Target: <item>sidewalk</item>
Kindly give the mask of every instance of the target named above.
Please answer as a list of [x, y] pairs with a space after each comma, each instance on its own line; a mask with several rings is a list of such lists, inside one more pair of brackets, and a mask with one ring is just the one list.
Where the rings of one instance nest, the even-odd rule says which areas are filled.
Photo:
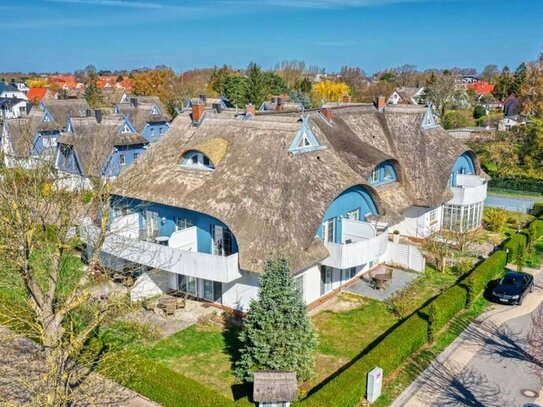
[[[543, 303], [543, 278], [539, 270], [535, 291], [527, 296], [522, 306], [495, 305], [490, 311], [482, 315], [463, 332], [393, 403], [392, 407], [410, 407], [467, 405], [478, 406], [521, 406], [536, 402], [543, 403], [543, 390], [540, 382], [526, 371], [526, 366], [530, 363], [523, 348], [523, 341], [531, 322], [531, 314]], [[520, 395], [520, 390], [529, 389], [539, 393], [539, 399], [530, 399]]]

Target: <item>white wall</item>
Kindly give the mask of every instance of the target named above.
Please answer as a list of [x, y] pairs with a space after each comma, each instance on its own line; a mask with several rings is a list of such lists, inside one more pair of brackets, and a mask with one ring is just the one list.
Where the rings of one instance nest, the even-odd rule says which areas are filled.
[[240, 270], [241, 278], [231, 282], [222, 284], [222, 304], [230, 308], [242, 311], [248, 311], [250, 300], [257, 297], [259, 284], [259, 274]]
[[[442, 205], [436, 208], [432, 208], [412, 206], [402, 211], [402, 215], [406, 218], [403, 221], [396, 225], [390, 227], [391, 231], [398, 230], [401, 235], [420, 238], [424, 238], [441, 229]], [[430, 213], [434, 210], [436, 210], [436, 221], [431, 224], [430, 219]]]
[[138, 277], [134, 285], [130, 291], [131, 301], [137, 301], [152, 297], [164, 293], [169, 287], [170, 273], [163, 271], [154, 270], [149, 272], [145, 273]]

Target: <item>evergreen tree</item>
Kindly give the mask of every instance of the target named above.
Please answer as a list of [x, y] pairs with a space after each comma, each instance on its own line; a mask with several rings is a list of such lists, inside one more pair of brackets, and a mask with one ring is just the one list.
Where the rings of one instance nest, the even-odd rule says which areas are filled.
[[251, 62], [247, 69], [247, 100], [258, 108], [260, 105], [270, 97], [270, 87], [266, 77], [263, 73], [260, 66], [253, 62]]
[[520, 95], [522, 89], [526, 82], [527, 76], [527, 68], [525, 63], [521, 63], [517, 68], [514, 73], [513, 80], [511, 87], [511, 93], [514, 93], [516, 95]]
[[236, 363], [235, 371], [238, 378], [245, 381], [252, 382], [254, 372], [262, 370], [295, 371], [299, 380], [306, 380], [314, 374], [314, 354], [317, 344], [317, 338], [307, 314], [305, 305], [301, 295], [291, 275], [287, 261], [283, 259], [267, 261], [265, 272], [260, 279], [260, 287], [258, 299], [251, 301], [248, 317], [245, 319], [240, 337], [241, 345], [241, 357]]
[[249, 102], [247, 96], [248, 81], [246, 77], [236, 76], [227, 76], [224, 81], [224, 88], [223, 95], [226, 96], [233, 105], [239, 108], [243, 108]]
[[514, 80], [514, 77], [509, 68], [506, 65], [502, 70], [502, 71], [497, 77], [495, 81], [495, 87], [493, 91], [493, 95], [500, 100], [504, 100], [511, 94]]
[[90, 71], [88, 74], [84, 96], [88, 103], [91, 108], [98, 108], [102, 105], [103, 101], [101, 89], [97, 85], [97, 73]]

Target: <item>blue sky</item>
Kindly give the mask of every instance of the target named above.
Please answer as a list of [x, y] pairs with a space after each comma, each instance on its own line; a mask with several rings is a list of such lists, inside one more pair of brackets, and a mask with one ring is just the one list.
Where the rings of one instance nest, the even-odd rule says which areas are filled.
[[0, 71], [71, 71], [93, 63], [99, 69], [126, 69], [163, 64], [171, 66], [178, 71], [199, 67], [227, 64], [244, 68], [252, 59], [267, 69], [280, 60], [303, 59], [307, 64], [325, 67], [327, 71], [336, 71], [343, 65], [357, 65], [369, 73], [407, 63], [416, 65], [420, 69], [457, 66], [481, 68], [489, 63], [514, 67], [520, 62], [537, 58], [543, 44], [543, 1], [537, 0], [211, 0], [0, 0], [2, 47], [0, 51]]

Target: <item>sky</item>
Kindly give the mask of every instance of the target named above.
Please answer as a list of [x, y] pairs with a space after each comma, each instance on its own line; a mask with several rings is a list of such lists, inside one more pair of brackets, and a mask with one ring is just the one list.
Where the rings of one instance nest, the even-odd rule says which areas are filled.
[[543, 49], [543, 0], [0, 0], [0, 36], [3, 40], [0, 49], [0, 71], [43, 72], [67, 72], [93, 64], [100, 70], [131, 69], [162, 64], [179, 71], [226, 64], [243, 69], [253, 60], [267, 69], [284, 60], [304, 60], [307, 65], [317, 65], [329, 72], [338, 71], [342, 65], [360, 66], [367, 73], [411, 63], [421, 69], [461, 66], [481, 69], [487, 64], [507, 65], [514, 68], [521, 62], [535, 59]]

